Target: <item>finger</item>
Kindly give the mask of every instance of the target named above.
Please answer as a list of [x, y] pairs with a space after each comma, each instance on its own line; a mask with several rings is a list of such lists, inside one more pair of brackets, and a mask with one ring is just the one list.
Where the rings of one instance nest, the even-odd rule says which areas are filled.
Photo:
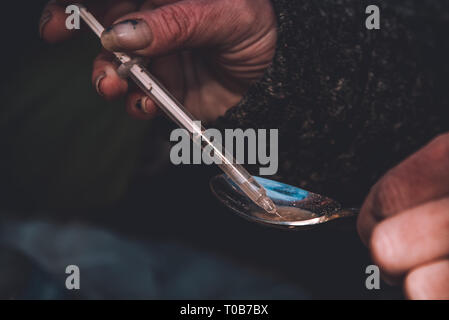
[[98, 94], [108, 100], [116, 99], [122, 96], [127, 92], [128, 88], [128, 82], [120, 77], [117, 73], [117, 66], [114, 59], [114, 57], [110, 52], [104, 51], [98, 55], [94, 61], [93, 66], [92, 78], [92, 82]]
[[143, 120], [148, 120], [154, 118], [159, 114], [158, 109], [153, 101], [141, 91], [136, 90], [129, 93], [127, 98], [126, 105], [126, 109], [129, 114], [135, 118]]
[[421, 300], [449, 300], [449, 259], [445, 259], [419, 267], [411, 271], [405, 278], [404, 287], [405, 294], [408, 299]]
[[405, 211], [385, 220], [376, 226], [373, 232], [370, 243], [370, 247], [374, 261], [387, 276], [397, 276], [403, 274], [407, 271], [420, 265], [449, 256], [449, 198], [440, 199]]
[[62, 6], [54, 0], [48, 2], [43, 11], [39, 23], [39, 31], [40, 37], [50, 43], [53, 43], [65, 40], [71, 37], [74, 31], [66, 29], [65, 23], [67, 16], [65, 12], [65, 7]]
[[[207, 45], [212, 46], [218, 44], [232, 43], [241, 38], [241, 34], [237, 31], [242, 29], [238, 17], [252, 11], [242, 7], [247, 2], [233, 1], [231, 6], [227, 1], [217, 1], [203, 0], [191, 1], [187, 0], [165, 5], [155, 10], [148, 10], [129, 14], [121, 18], [110, 28], [105, 31], [102, 36], [102, 43], [105, 48], [112, 51], [134, 51], [140, 55], [155, 56], [169, 53], [182, 48], [192, 48]], [[257, 19], [248, 13], [248, 19]]]
[[363, 205], [358, 220], [357, 225], [359, 233], [362, 239], [366, 244], [375, 225], [383, 219], [402, 211], [449, 194], [449, 134], [445, 134], [437, 138], [389, 172], [373, 187]]
[[[175, 55], [169, 55], [171, 56], [162, 57], [154, 60], [151, 64], [151, 71], [170, 91], [177, 99], [182, 101], [183, 97], [183, 77], [179, 70], [182, 70], [179, 56]], [[129, 94], [127, 101], [127, 110], [133, 117], [146, 120], [154, 117], [160, 114], [159, 109], [155, 103], [140, 90]]]

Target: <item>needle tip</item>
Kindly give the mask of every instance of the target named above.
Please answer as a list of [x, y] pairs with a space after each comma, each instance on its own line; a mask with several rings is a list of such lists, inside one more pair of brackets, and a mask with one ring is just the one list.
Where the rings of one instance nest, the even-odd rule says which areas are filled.
[[277, 208], [273, 201], [267, 196], [265, 196], [259, 200], [259, 205], [270, 214], [274, 214], [280, 217], [282, 217], [278, 214], [277, 209]]

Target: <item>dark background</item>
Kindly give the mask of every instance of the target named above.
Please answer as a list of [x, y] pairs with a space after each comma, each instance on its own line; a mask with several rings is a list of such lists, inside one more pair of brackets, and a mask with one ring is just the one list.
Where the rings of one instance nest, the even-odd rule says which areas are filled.
[[[355, 221], [348, 221], [343, 225], [330, 225], [307, 231], [291, 232], [263, 227], [245, 221], [227, 211], [215, 199], [209, 190], [208, 179], [218, 172], [216, 168], [201, 166], [172, 166], [162, 157], [162, 164], [155, 169], [146, 165], [159, 159], [169, 137], [165, 119], [143, 122], [130, 119], [124, 111], [124, 101], [104, 102], [97, 96], [90, 82], [91, 63], [99, 49], [98, 40], [90, 34], [85, 34], [70, 42], [56, 45], [47, 45], [39, 39], [37, 24], [45, 1], [6, 2], [2, 22], [2, 62], [0, 135], [0, 219], [36, 219], [61, 223], [77, 222], [108, 229], [134, 240], [176, 243], [206, 253], [215, 255], [252, 270], [256, 273], [275, 278], [305, 289], [315, 298], [371, 298], [400, 297], [400, 290], [392, 289], [382, 283], [382, 291], [372, 292], [365, 289], [365, 267], [371, 263], [367, 249], [362, 245], [355, 229]], [[16, 268], [14, 264], [3, 261], [2, 266]]]

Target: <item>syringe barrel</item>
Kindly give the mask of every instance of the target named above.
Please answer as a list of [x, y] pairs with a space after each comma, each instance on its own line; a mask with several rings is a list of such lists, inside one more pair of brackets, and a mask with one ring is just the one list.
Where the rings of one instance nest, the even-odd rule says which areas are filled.
[[[214, 156], [220, 160], [218, 165], [233, 182], [240, 187], [243, 192], [252, 200], [256, 203], [267, 209], [266, 203], [267, 201], [265, 189], [257, 183], [253, 177], [239, 164], [237, 164], [235, 160], [219, 143], [212, 141], [204, 134], [205, 130], [195, 119], [157, 80], [136, 60], [124, 53], [115, 52], [115, 55], [122, 64], [124, 72], [128, 74], [140, 88], [144, 92], [177, 124], [188, 131], [193, 141], [198, 144], [203, 148], [207, 145], [212, 147], [214, 151]], [[99, 38], [105, 29], [92, 14], [82, 5], [78, 5], [81, 17]], [[269, 202], [268, 207], [271, 207]]]
[[234, 166], [230, 166], [225, 164], [218, 165], [232, 181], [237, 184], [242, 191], [254, 202], [258, 204], [262, 197], [266, 196], [266, 192], [264, 188], [239, 164], [235, 164]]
[[232, 155], [224, 149], [222, 145], [214, 140], [209, 139], [205, 133], [205, 129], [199, 123], [159, 82], [142, 65], [136, 64], [129, 69], [130, 76], [147, 95], [151, 97], [156, 104], [174, 121], [182, 128], [186, 129], [189, 133], [192, 140], [202, 148], [207, 146], [212, 147], [217, 164], [232, 181], [241, 188], [244, 193], [254, 201], [257, 202], [261, 197], [266, 195], [264, 188], [258, 184], [243, 166], [237, 163]]

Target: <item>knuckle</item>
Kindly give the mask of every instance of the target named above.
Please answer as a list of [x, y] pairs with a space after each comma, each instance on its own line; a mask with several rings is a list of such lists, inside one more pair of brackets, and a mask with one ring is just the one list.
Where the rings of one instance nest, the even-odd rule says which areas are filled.
[[[241, 14], [242, 19], [249, 24], [255, 21], [256, 19], [256, 12], [254, 9], [254, 1], [248, 0], [244, 0], [240, 2], [242, 7], [240, 12]], [[258, 1], [259, 3], [260, 5], [260, 1]]]
[[270, 21], [268, 15], [271, 11], [266, 9], [267, 0], [231, 0], [231, 4], [234, 9], [233, 11], [236, 15], [236, 21], [238, 21], [239, 25], [247, 28], [249, 27], [260, 26], [260, 22], [264, 20], [264, 23]]
[[427, 293], [427, 287], [426, 278], [424, 280], [419, 270], [414, 270], [408, 273], [405, 278], [403, 285], [405, 297], [408, 299], [415, 300], [423, 299]]
[[373, 260], [379, 267], [384, 273], [389, 274], [391, 270], [394, 266], [394, 257], [390, 254], [393, 250], [392, 249], [392, 243], [391, 243], [387, 233], [384, 230], [382, 222], [374, 228], [370, 241], [370, 247], [371, 253]]
[[429, 150], [430, 148], [429, 157], [434, 161], [445, 161], [449, 160], [449, 134], [446, 133], [438, 136], [432, 140], [429, 144]]
[[188, 6], [174, 4], [169, 6], [159, 8], [160, 12], [158, 24], [167, 39], [174, 40], [185, 40], [192, 32], [192, 28], [196, 25], [195, 21], [197, 21], [195, 11], [188, 8]]
[[233, 22], [238, 23], [242, 27], [247, 27], [253, 24], [257, 19], [257, 11], [263, 12], [260, 7], [260, 0], [224, 0], [220, 6], [222, 14], [226, 14], [231, 18]]
[[400, 206], [402, 202], [404, 196], [402, 190], [403, 179], [400, 175], [393, 171], [390, 171], [387, 175], [382, 178], [375, 186], [373, 191], [374, 191], [372, 199], [372, 213], [375, 217], [379, 219], [383, 219], [392, 215], [396, 213], [400, 210]]
[[428, 212], [427, 210], [427, 215], [428, 219], [432, 220], [440, 226], [440, 229], [446, 236], [449, 240], [449, 196], [444, 198], [436, 201], [434, 206], [429, 208]]

